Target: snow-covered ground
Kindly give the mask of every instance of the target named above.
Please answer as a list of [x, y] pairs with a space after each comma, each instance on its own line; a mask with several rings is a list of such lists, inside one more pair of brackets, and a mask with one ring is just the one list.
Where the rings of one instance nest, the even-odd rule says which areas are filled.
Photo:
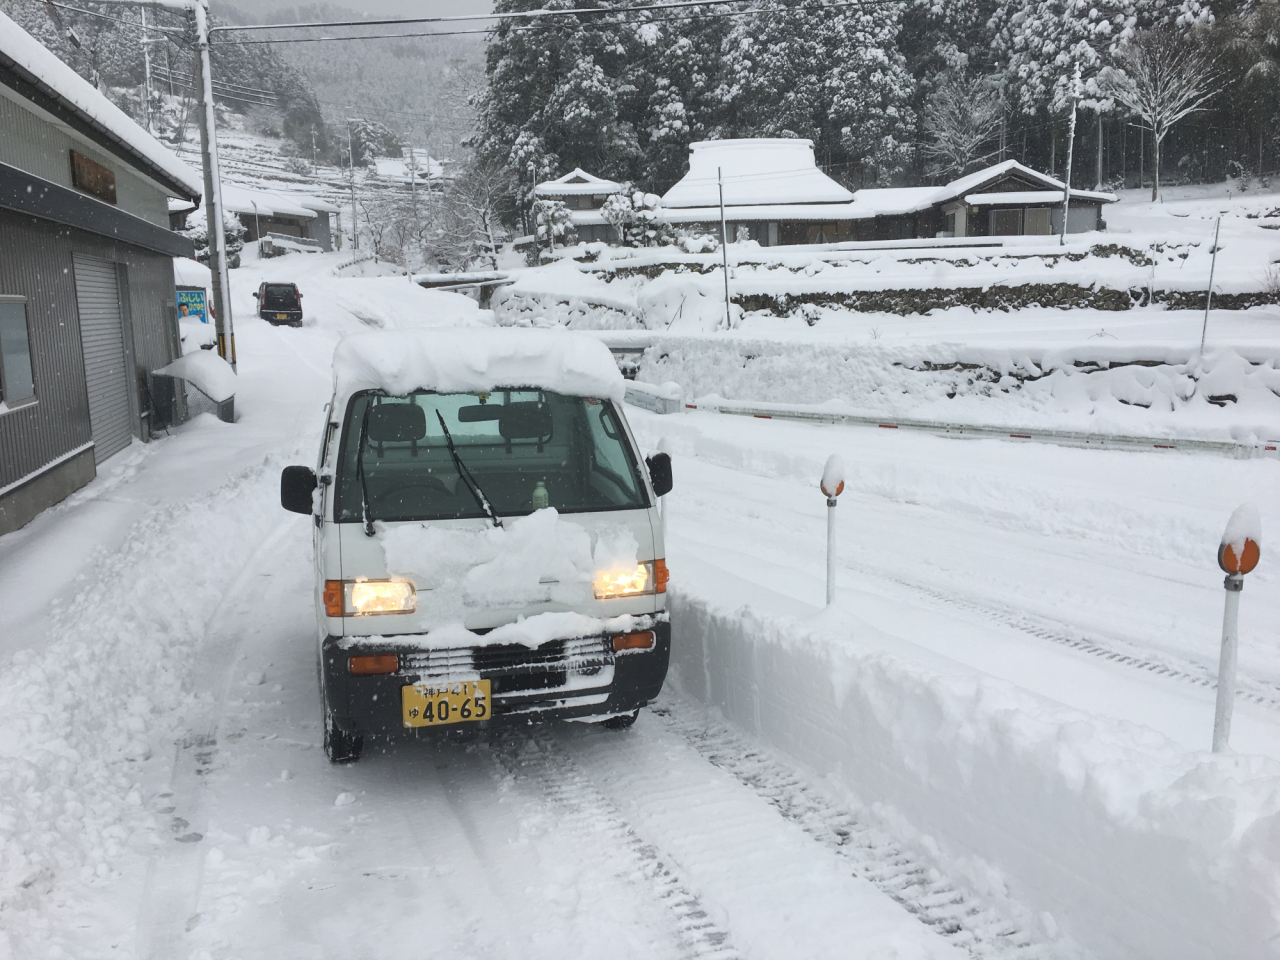
[[[232, 275], [240, 374], [234, 426], [205, 417], [111, 459], [91, 485], [0, 543], [0, 958], [341, 958], [432, 953], [501, 957], [1252, 958], [1276, 955], [1280, 723], [1277, 576], [1265, 557], [1243, 592], [1235, 755], [1209, 755], [1222, 591], [1213, 555], [1228, 515], [1244, 499], [1259, 502], [1267, 530], [1280, 523], [1280, 463], [952, 440], [900, 432], [628, 410], [643, 446], [671, 450], [677, 476], [667, 519], [677, 662], [667, 694], [624, 734], [568, 725], [372, 750], [354, 767], [330, 767], [319, 748], [309, 524], [278, 507], [279, 468], [313, 461], [338, 337], [373, 326], [471, 325], [489, 320], [465, 297], [422, 291], [402, 277], [335, 277], [344, 255], [295, 255], [247, 264]], [[837, 509], [840, 592], [834, 609], [822, 611], [825, 506], [816, 484], [829, 453], [843, 454], [849, 485]], [[263, 279], [298, 282], [308, 317], [303, 329], [273, 328], [253, 316], [251, 293]]]

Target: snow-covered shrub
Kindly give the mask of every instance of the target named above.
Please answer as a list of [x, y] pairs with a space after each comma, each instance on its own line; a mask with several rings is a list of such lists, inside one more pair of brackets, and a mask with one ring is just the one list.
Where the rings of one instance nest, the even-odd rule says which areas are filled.
[[[210, 256], [205, 207], [202, 206], [189, 215], [187, 228], [181, 232], [191, 240], [195, 247], [195, 258], [208, 266]], [[240, 265], [241, 255], [244, 244], [245, 228], [238, 218], [224, 210], [223, 215], [224, 232], [227, 248], [228, 267], [237, 269]]]
[[631, 183], [623, 183], [621, 192], [608, 196], [602, 209], [602, 216], [615, 230], [623, 245], [632, 247], [669, 245], [673, 240], [671, 228], [659, 219], [660, 198], [656, 195], [633, 189]]
[[574, 233], [574, 227], [568, 207], [560, 200], [536, 200], [534, 206], [537, 244], [539, 248], [545, 246], [554, 249], [557, 243], [567, 244]]
[[676, 236], [676, 244], [683, 252], [693, 254], [715, 252], [719, 247], [718, 239], [713, 235], [705, 233], [682, 233]]

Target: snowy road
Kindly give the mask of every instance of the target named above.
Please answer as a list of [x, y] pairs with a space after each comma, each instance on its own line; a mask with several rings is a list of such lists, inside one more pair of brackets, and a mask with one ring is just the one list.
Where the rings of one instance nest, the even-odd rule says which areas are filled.
[[[0, 958], [350, 958], [432, 954], [526, 957], [1087, 957], [1046, 915], [977, 892], [981, 863], [960, 871], [897, 816], [768, 747], [674, 688], [627, 733], [568, 725], [372, 750], [354, 767], [331, 767], [319, 747], [308, 522], [278, 508], [279, 468], [312, 460], [336, 336], [378, 318], [376, 302], [303, 331], [268, 328], [241, 306], [239, 423], [194, 422], [170, 439], [119, 454], [88, 489], [0, 542], [0, 602], [7, 613], [0, 686]], [[815, 481], [829, 452], [843, 452], [851, 476], [840, 509], [840, 617], [879, 628], [871, 639], [902, 660], [998, 679], [1048, 701], [1155, 730], [1191, 750], [1208, 743], [1221, 588], [1211, 555], [1227, 513], [1242, 499], [1280, 503], [1280, 463], [1026, 446], [692, 414], [664, 417], [628, 411], [643, 445], [665, 437], [677, 464], [668, 525], [675, 596], [821, 622], [823, 506]], [[1251, 576], [1241, 613], [1243, 689], [1234, 741], [1240, 752], [1280, 757], [1280, 662], [1275, 575], [1265, 566]], [[258, 284], [249, 267], [237, 295]]]

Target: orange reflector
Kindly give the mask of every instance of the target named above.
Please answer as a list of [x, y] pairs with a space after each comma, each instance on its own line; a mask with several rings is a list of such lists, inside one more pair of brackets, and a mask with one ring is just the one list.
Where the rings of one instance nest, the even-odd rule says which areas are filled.
[[398, 656], [394, 654], [387, 655], [376, 655], [354, 656], [349, 659], [349, 673], [356, 675], [371, 675], [395, 673], [398, 669]]
[[665, 593], [670, 575], [664, 559], [658, 559], [654, 561], [655, 567], [655, 593]]
[[1256, 541], [1246, 538], [1241, 552], [1241, 556], [1237, 558], [1234, 547], [1228, 543], [1220, 546], [1218, 559], [1221, 569], [1228, 574], [1247, 574], [1255, 568], [1260, 558], [1260, 548]]
[[613, 647], [615, 652], [627, 650], [651, 649], [654, 645], [654, 634], [651, 630], [614, 636]]
[[326, 580], [324, 584], [323, 597], [322, 597], [327, 617], [339, 618], [343, 617], [343, 597], [342, 582], [338, 580]]

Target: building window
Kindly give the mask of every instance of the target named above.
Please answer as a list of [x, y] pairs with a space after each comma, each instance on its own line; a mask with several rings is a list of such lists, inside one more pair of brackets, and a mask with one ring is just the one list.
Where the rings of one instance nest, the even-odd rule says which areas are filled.
[[0, 298], [0, 403], [10, 409], [36, 401], [35, 396], [26, 305], [25, 298]]
[[1016, 208], [1012, 209], [999, 209], [991, 211], [991, 236], [1014, 236], [1022, 234], [1022, 209]]
[[74, 150], [70, 152], [72, 171], [72, 182], [74, 187], [98, 199], [113, 205], [117, 203], [115, 174], [112, 170]]
[[1046, 236], [1052, 234], [1052, 208], [1027, 208], [1025, 212], [1025, 234]]

